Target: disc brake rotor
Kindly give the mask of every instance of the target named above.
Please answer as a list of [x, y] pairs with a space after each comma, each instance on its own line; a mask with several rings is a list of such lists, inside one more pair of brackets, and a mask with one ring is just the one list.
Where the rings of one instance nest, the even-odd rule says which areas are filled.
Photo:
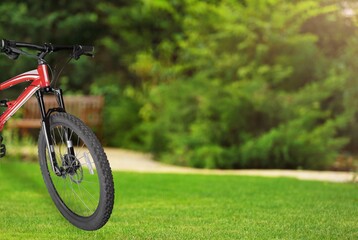
[[65, 179], [67, 175], [68, 176], [70, 177], [71, 181], [77, 184], [81, 183], [83, 179], [83, 170], [80, 161], [74, 156], [69, 154], [65, 154], [62, 159], [62, 165], [64, 174], [62, 175]]

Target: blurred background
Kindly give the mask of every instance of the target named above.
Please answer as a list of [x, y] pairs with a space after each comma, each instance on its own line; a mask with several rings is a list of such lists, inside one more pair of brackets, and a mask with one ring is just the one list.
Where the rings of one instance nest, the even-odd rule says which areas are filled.
[[[66, 95], [99, 95], [105, 98], [102, 139], [106, 146], [130, 149], [152, 153], [156, 159], [164, 162], [192, 167], [233, 169], [240, 168], [327, 169], [350, 170], [355, 166], [358, 148], [358, 3], [354, 0], [204, 0], [96, 0], [79, 1], [61, 0], [55, 1], [3, 0], [0, 5], [0, 37], [23, 42], [40, 43], [95, 45], [97, 54], [93, 59], [84, 57], [69, 64], [59, 79], [58, 84], [64, 90]], [[0, 59], [1, 81], [36, 67], [36, 61], [23, 57], [14, 62], [3, 55]], [[6, 144], [24, 145], [24, 141], [36, 143], [36, 137], [23, 139], [6, 130], [5, 134]], [[49, 60], [54, 70], [60, 68], [67, 56], [58, 56]], [[13, 88], [5, 93], [1, 92], [1, 98], [15, 96], [21, 88]]]

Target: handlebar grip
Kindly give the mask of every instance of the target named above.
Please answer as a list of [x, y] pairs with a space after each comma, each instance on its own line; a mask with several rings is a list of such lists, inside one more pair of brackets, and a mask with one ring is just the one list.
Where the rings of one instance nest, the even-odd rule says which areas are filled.
[[16, 49], [11, 48], [14, 46], [16, 46], [16, 42], [14, 41], [10, 41], [5, 39], [1, 39], [0, 46], [0, 51], [4, 53], [7, 57], [13, 60], [15, 60], [19, 57], [20, 53], [15, 51]]
[[94, 50], [95, 50], [94, 46], [81, 46], [82, 48], [83, 54], [87, 56], [93, 57], [94, 55]]
[[11, 44], [15, 41], [10, 41], [6, 39], [1, 39], [1, 43], [0, 48], [1, 51], [5, 51], [14, 44]]
[[84, 53], [94, 53], [94, 46], [81, 46]]
[[91, 46], [75, 45], [74, 48], [72, 55], [72, 57], [76, 60], [78, 60], [82, 54], [83, 55], [94, 57], [94, 48], [95, 47]]
[[0, 50], [5, 51], [10, 48], [16, 48], [18, 43], [16, 41], [4, 39], [1, 39], [0, 48]]

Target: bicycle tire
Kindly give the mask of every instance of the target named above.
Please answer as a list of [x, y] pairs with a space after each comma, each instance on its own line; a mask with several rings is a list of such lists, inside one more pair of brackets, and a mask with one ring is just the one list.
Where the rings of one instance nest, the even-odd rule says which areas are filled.
[[[112, 212], [114, 201], [114, 186], [112, 173], [108, 161], [107, 157], [99, 141], [91, 129], [84, 124], [81, 120], [67, 113], [55, 113], [50, 118], [50, 130], [55, 150], [56, 158], [59, 166], [67, 169], [63, 176], [57, 176], [52, 169], [48, 153], [46, 141], [43, 130], [40, 131], [38, 143], [39, 159], [42, 175], [50, 195], [53, 201], [60, 212], [68, 221], [77, 227], [86, 230], [96, 230], [104, 226], [109, 219]], [[62, 135], [67, 131], [69, 137], [72, 142], [74, 149], [75, 156], [68, 153], [66, 144]]]

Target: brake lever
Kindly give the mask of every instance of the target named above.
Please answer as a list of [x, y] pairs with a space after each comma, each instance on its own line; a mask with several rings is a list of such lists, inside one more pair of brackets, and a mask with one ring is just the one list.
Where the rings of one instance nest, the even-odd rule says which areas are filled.
[[78, 60], [82, 54], [82, 51], [80, 50], [74, 50], [71, 57], [76, 60]]
[[[72, 54], [72, 57], [76, 60], [78, 60], [81, 56], [82, 55], [88, 56], [90, 57], [94, 57], [94, 53], [87, 51], [86, 52], [87, 47], [79, 45], [77, 45], [74, 50]], [[92, 49], [91, 49], [92, 51], [94, 50]]]
[[12, 60], [14, 60], [18, 59], [18, 58], [20, 54], [20, 53], [14, 50], [17, 50], [10, 47], [8, 47], [3, 50], [3, 51], [8, 58]]
[[12, 48], [13, 42], [8, 40], [2, 39], [1, 42], [1, 52], [2, 52], [9, 58], [13, 60], [15, 60], [19, 57], [20, 53], [16, 52], [14, 48]]

